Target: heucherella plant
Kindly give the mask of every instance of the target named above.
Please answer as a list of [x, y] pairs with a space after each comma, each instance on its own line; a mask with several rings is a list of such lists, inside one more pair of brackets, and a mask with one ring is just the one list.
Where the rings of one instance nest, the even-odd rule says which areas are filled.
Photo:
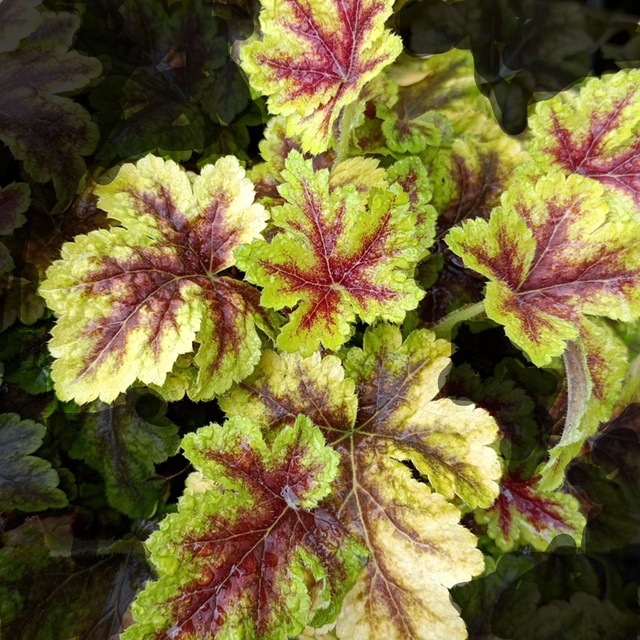
[[[0, 538], [0, 584], [12, 588], [32, 547], [43, 566], [100, 567], [105, 553], [114, 569], [107, 594], [116, 593], [123, 552], [136, 555], [120, 600], [98, 619], [83, 615], [63, 625], [65, 637], [89, 637], [94, 628], [125, 640], [456, 640], [499, 636], [472, 626], [475, 590], [493, 598], [559, 544], [585, 557], [593, 540], [587, 496], [569, 486], [567, 469], [590, 450], [598, 430], [638, 398], [640, 359], [640, 71], [628, 70], [593, 79], [531, 108], [529, 129], [520, 137], [506, 135], [476, 84], [471, 51], [456, 50], [418, 60], [407, 56], [393, 27], [391, 0], [261, 0], [257, 31], [222, 46], [250, 81], [254, 103], [227, 127], [219, 116], [220, 137], [207, 149], [162, 151], [159, 141], [152, 154], [123, 157], [84, 185], [50, 246], [42, 247], [43, 186], [20, 182], [0, 188], [0, 255], [4, 294], [9, 298], [20, 280], [41, 281], [37, 319], [7, 304], [3, 315], [35, 327], [17, 326], [6, 336], [24, 341], [27, 358], [0, 344], [5, 387], [40, 398], [36, 420], [21, 395], [0, 424], [5, 443], [20, 444], [18, 455], [0, 454], [10, 472], [0, 487], [6, 510], [57, 511]], [[159, 58], [162, 73], [190, 72], [195, 47]], [[13, 599], [1, 612], [17, 630], [39, 597]], [[117, 536], [88, 550], [88, 532], [106, 523], [118, 522]], [[182, 12], [173, 29], [199, 4], [178, 0]], [[48, 335], [48, 351], [32, 347]], [[135, 111], [119, 124], [134, 127]], [[34, 46], [16, 41], [17, 52]], [[60, 191], [58, 172], [48, 171]]]

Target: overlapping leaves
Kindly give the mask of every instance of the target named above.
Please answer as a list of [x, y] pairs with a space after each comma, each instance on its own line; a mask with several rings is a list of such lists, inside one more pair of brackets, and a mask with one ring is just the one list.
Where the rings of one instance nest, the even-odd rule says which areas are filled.
[[342, 3], [331, 0], [320, 4], [306, 0], [287, 0], [279, 3], [264, 3], [260, 16], [262, 39], [250, 43], [241, 50], [242, 65], [255, 88], [269, 96], [268, 104], [270, 113], [287, 116], [287, 135], [301, 134], [303, 150], [316, 154], [327, 150], [331, 144], [334, 123], [344, 108], [357, 100], [364, 86], [400, 54], [402, 47], [400, 39], [383, 27], [392, 10], [392, 3], [388, 0], [352, 0]]
[[136, 624], [124, 633], [123, 640], [133, 640], [163, 634], [176, 640], [198, 637], [227, 638], [234, 636], [267, 640], [284, 640], [301, 632], [311, 617], [315, 627], [336, 619], [342, 598], [352, 585], [366, 559], [366, 550], [342, 527], [331, 510], [316, 505], [328, 494], [337, 470], [338, 455], [325, 445], [320, 430], [302, 415], [290, 426], [285, 427], [268, 446], [258, 428], [245, 418], [233, 418], [222, 427], [213, 424], [187, 436], [182, 443], [186, 454], [200, 472], [178, 504], [178, 512], [167, 517], [148, 543], [159, 581], [150, 583], [132, 606]]
[[452, 250], [463, 258], [464, 264], [491, 279], [486, 289], [485, 306], [488, 316], [504, 325], [507, 335], [529, 355], [535, 365], [546, 365], [555, 356], [565, 353], [565, 364], [572, 381], [569, 413], [561, 445], [552, 456], [547, 471], [549, 484], [557, 486], [566, 462], [578, 452], [586, 434], [594, 430], [599, 422], [607, 419], [626, 367], [626, 351], [607, 328], [594, 322], [591, 316], [601, 316], [628, 321], [640, 315], [640, 255], [636, 241], [640, 228], [634, 220], [619, 220], [603, 197], [603, 188], [595, 181], [579, 175], [564, 176], [556, 172], [542, 177], [534, 183], [521, 178], [503, 197], [502, 206], [494, 210], [489, 221], [473, 220], [450, 232], [447, 241]]
[[59, 397], [83, 403], [99, 398], [108, 403], [137, 380], [147, 384], [162, 385], [180, 355], [192, 352], [194, 340], [199, 344], [193, 360], [199, 372], [190, 393], [195, 398], [208, 398], [250, 373], [259, 358], [260, 339], [256, 331], [256, 322], [266, 327], [268, 319], [259, 312], [257, 290], [220, 272], [234, 265], [233, 249], [259, 236], [267, 221], [263, 206], [253, 203], [254, 190], [235, 157], [226, 157], [204, 168], [199, 177], [185, 172], [176, 163], [149, 156], [136, 163], [124, 165], [112, 183], [98, 187], [99, 205], [123, 226], [92, 232], [64, 245], [61, 259], [51, 266], [39, 291], [59, 318], [49, 347], [56, 358], [52, 373]]
[[[341, 521], [367, 544], [372, 558], [347, 596], [336, 629], [338, 637], [400, 638], [465, 637], [464, 625], [449, 600], [447, 588], [481, 572], [484, 564], [473, 535], [459, 524], [460, 511], [446, 501], [457, 495], [471, 506], [489, 506], [497, 494], [500, 469], [495, 451], [488, 446], [498, 433], [495, 422], [485, 411], [447, 399], [433, 400], [448, 366], [451, 345], [422, 330], [412, 333], [403, 343], [399, 328], [383, 323], [365, 333], [363, 349], [353, 348], [347, 351], [344, 366], [336, 356], [322, 357], [317, 353], [309, 357], [266, 351], [255, 373], [220, 402], [229, 415], [242, 415], [261, 425], [268, 434], [283, 424], [292, 424], [299, 412], [313, 419], [342, 458], [329, 502], [337, 509]], [[430, 485], [417, 481], [402, 460], [415, 467], [427, 479]]]
[[[367, 199], [367, 211], [363, 211], [361, 196], [355, 186], [348, 184], [331, 189], [329, 170], [314, 171], [313, 163], [294, 150], [289, 153], [282, 174], [286, 182], [278, 190], [287, 203], [271, 210], [274, 224], [282, 230], [270, 242], [258, 241], [238, 252], [238, 265], [246, 271], [247, 280], [264, 287], [260, 303], [277, 310], [297, 306], [278, 337], [278, 347], [310, 355], [321, 345], [335, 350], [348, 340], [356, 314], [367, 323], [380, 318], [397, 322], [404, 318], [406, 310], [414, 308], [424, 294], [412, 279], [413, 269], [422, 249], [416, 231], [416, 211], [409, 208], [408, 197], [398, 183], [386, 190], [372, 189]], [[432, 220], [424, 219], [423, 224], [432, 226]]]
[[81, 88], [100, 73], [102, 67], [98, 60], [70, 51], [73, 35], [79, 25], [78, 19], [69, 13], [38, 12], [34, 7], [40, 3], [31, 0], [22, 3], [6, 2], [0, 4], [0, 21], [12, 35], [3, 41], [0, 61], [0, 137], [33, 178], [41, 183], [53, 180], [61, 206], [68, 204], [86, 168], [81, 156], [92, 153], [98, 137], [97, 127], [91, 122], [89, 114], [80, 104], [60, 95]]

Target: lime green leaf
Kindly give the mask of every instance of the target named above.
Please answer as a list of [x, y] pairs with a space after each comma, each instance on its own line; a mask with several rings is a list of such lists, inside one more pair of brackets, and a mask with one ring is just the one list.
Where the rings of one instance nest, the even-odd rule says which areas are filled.
[[268, 446], [257, 427], [245, 418], [233, 418], [223, 427], [211, 424], [184, 438], [185, 454], [202, 474], [180, 500], [177, 513], [168, 516], [147, 543], [159, 580], [149, 583], [132, 607], [136, 624], [123, 633], [123, 640], [143, 639], [161, 633], [176, 640], [199, 637], [284, 640], [303, 631], [312, 613], [314, 625], [321, 626], [336, 619], [341, 602], [366, 560], [366, 551], [349, 535], [330, 510], [317, 504], [329, 494], [340, 457], [325, 444], [321, 432], [308, 418], [301, 416], [290, 426], [286, 426]]
[[399, 55], [402, 49], [401, 39], [384, 28], [385, 21], [391, 15], [393, 3], [388, 0], [356, 0], [348, 6], [332, 0], [324, 2], [302, 2], [290, 0], [281, 3], [269, 2], [264, 0], [259, 20], [263, 38], [249, 43], [241, 49], [241, 62], [254, 88], [269, 96], [268, 107], [272, 114], [287, 116], [287, 136], [300, 135], [303, 149], [315, 155], [327, 150], [332, 143], [333, 127], [343, 108], [357, 100], [364, 86]]
[[236, 159], [230, 156], [204, 168], [199, 177], [186, 172], [173, 162], [147, 155], [135, 165], [125, 164], [110, 184], [97, 187], [99, 205], [123, 226], [82, 235], [62, 247], [62, 258], [51, 266], [39, 292], [59, 318], [49, 347], [56, 358], [52, 374], [59, 398], [83, 403], [98, 398], [109, 403], [136, 381], [161, 386], [180, 354], [191, 352], [195, 340], [199, 345], [194, 360], [199, 375], [189, 394], [194, 399], [208, 399], [250, 373], [259, 358], [260, 342], [255, 326], [258, 309], [258, 293], [252, 286], [218, 273], [234, 265], [233, 249], [259, 236], [268, 216], [261, 205], [253, 203], [254, 189]]
[[74, 436], [69, 452], [70, 457], [84, 460], [87, 464], [101, 473], [104, 477], [109, 505], [134, 518], [149, 517], [154, 512], [156, 504], [166, 486], [165, 479], [156, 475], [154, 465], [163, 462], [178, 449], [177, 427], [160, 412], [156, 416], [144, 417], [138, 412], [137, 404], [141, 397], [141, 391], [131, 389], [126, 397], [109, 406], [96, 400], [71, 417]]
[[330, 188], [329, 170], [314, 171], [312, 161], [306, 160], [294, 150], [288, 156], [283, 174], [286, 181], [279, 189], [287, 204], [272, 210], [274, 224], [282, 230], [271, 242], [258, 241], [237, 251], [238, 266], [245, 271], [249, 281], [264, 287], [261, 300], [264, 306], [277, 309], [297, 306], [279, 335], [277, 345], [284, 350], [312, 354], [321, 344], [330, 349], [338, 349], [348, 338], [357, 313], [364, 322], [372, 322], [379, 318], [399, 322], [404, 319], [405, 311], [414, 308], [423, 294], [411, 277], [420, 252], [419, 243], [415, 233], [416, 213], [408, 209], [407, 197], [398, 184], [385, 191], [375, 189], [371, 191], [366, 212], [361, 211], [361, 196], [354, 186]]
[[[345, 368], [337, 356], [282, 354], [266, 351], [255, 372], [221, 399], [221, 406], [229, 415], [244, 416], [261, 425], [268, 434], [283, 424], [292, 424], [298, 414], [308, 415], [322, 430], [328, 442], [340, 453], [341, 463], [329, 502], [335, 506], [343, 523], [366, 543], [372, 558], [347, 596], [336, 629], [338, 638], [351, 639], [360, 634], [372, 640], [440, 637], [465, 638], [464, 625], [449, 600], [447, 588], [482, 572], [484, 564], [473, 535], [459, 524], [460, 511], [446, 500], [458, 495], [471, 506], [489, 506], [498, 494], [499, 461], [490, 445], [498, 433], [494, 420], [482, 410], [446, 399], [435, 400], [449, 365], [451, 345], [427, 331], [415, 331], [403, 342], [399, 327], [382, 324], [365, 332], [363, 349], [353, 348], [346, 353]], [[428, 478], [429, 484], [417, 481], [402, 460], [413, 465]]]
[[38, 449], [42, 443], [45, 433], [45, 427], [30, 420], [21, 421], [19, 416], [14, 413], [0, 414], [0, 467], [3, 471], [0, 475], [0, 511], [15, 509], [26, 511], [39, 511], [49, 507], [56, 508], [66, 506], [67, 500], [64, 493], [56, 488], [59, 481], [58, 475], [49, 462], [37, 457], [30, 455]]
[[588, 177], [601, 183], [605, 189], [621, 201], [624, 209], [640, 211], [640, 139], [637, 132], [640, 122], [640, 69], [631, 69], [589, 80], [583, 87], [573, 104], [568, 103], [560, 96], [537, 104], [535, 114], [529, 122], [533, 136], [530, 149], [540, 171], [560, 170], [568, 174], [575, 173]]
[[586, 524], [585, 518], [581, 513], [578, 499], [566, 493], [541, 491], [536, 485], [539, 477], [535, 476], [528, 480], [524, 481], [507, 477], [502, 479], [499, 498], [489, 509], [476, 511], [476, 521], [487, 525], [487, 534], [495, 540], [501, 551], [511, 551], [519, 546], [530, 545], [538, 551], [545, 551], [551, 542], [557, 535], [564, 534], [572, 535], [579, 547]]

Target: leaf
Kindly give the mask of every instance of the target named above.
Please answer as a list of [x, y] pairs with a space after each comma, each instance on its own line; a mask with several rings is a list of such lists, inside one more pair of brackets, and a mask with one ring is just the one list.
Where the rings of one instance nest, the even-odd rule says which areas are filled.
[[331, 147], [333, 127], [343, 108], [356, 101], [365, 85], [400, 54], [402, 48], [401, 39], [383, 26], [392, 12], [392, 3], [388, 0], [355, 0], [345, 5], [332, 0], [321, 4], [308, 1], [288, 0], [282, 3], [263, 3], [260, 19], [262, 39], [247, 44], [241, 50], [241, 63], [255, 89], [269, 96], [268, 105], [270, 113], [287, 116], [287, 136], [301, 135], [303, 150], [316, 155]]
[[[384, 324], [366, 330], [363, 349], [353, 348], [347, 352], [344, 367], [336, 356], [280, 354], [266, 350], [256, 371], [219, 401], [228, 415], [245, 417], [260, 425], [268, 434], [284, 424], [291, 424], [301, 412], [320, 426], [327, 440], [340, 453], [341, 461], [329, 503], [335, 506], [343, 523], [366, 543], [372, 558], [347, 596], [336, 629], [339, 638], [395, 639], [465, 638], [464, 626], [450, 600], [446, 589], [483, 571], [482, 555], [475, 547], [475, 537], [459, 524], [460, 511], [446, 500], [457, 495], [471, 506], [489, 506], [497, 495], [500, 467], [495, 451], [488, 446], [497, 434], [496, 424], [485, 411], [447, 399], [433, 400], [449, 366], [450, 344], [436, 339], [429, 331], [415, 331], [403, 342], [399, 328]], [[414, 466], [426, 479], [418, 482], [403, 461]]]
[[268, 447], [256, 426], [242, 418], [231, 419], [222, 427], [212, 424], [184, 437], [185, 454], [211, 483], [193, 487], [180, 500], [177, 513], [169, 515], [147, 542], [159, 579], [149, 583], [132, 607], [136, 624], [123, 634], [123, 640], [136, 640], [160, 633], [175, 640], [197, 637], [284, 640], [302, 631], [312, 613], [317, 627], [336, 618], [344, 594], [351, 587], [366, 558], [366, 551], [345, 531], [331, 511], [316, 505], [329, 493], [339, 456], [326, 445], [320, 432], [307, 417], [300, 416], [291, 427], [284, 428]]
[[19, 384], [27, 393], [36, 395], [50, 391], [53, 387], [50, 375], [50, 370], [52, 359], [48, 350], [49, 328], [48, 324], [39, 324], [32, 327], [17, 325], [0, 336], [0, 360], [4, 365], [4, 378], [7, 382]]
[[594, 322], [589, 316], [602, 316], [629, 321], [640, 314], [640, 253], [634, 240], [640, 228], [636, 223], [617, 220], [602, 195], [604, 189], [594, 181], [575, 175], [566, 178], [557, 172], [543, 177], [534, 185], [523, 180], [516, 183], [502, 199], [502, 206], [494, 210], [489, 221], [473, 220], [450, 232], [446, 242], [464, 263], [491, 279], [486, 289], [485, 308], [490, 318], [504, 325], [507, 336], [525, 351], [536, 366], [543, 366], [566, 350], [566, 341], [579, 341], [577, 347], [585, 351], [571, 378], [576, 390], [578, 377], [589, 376], [582, 386], [593, 385], [594, 392], [590, 407], [585, 404], [589, 389], [583, 388], [580, 401], [575, 397], [560, 444], [544, 470], [541, 485], [547, 491], [561, 484], [564, 468], [573, 455], [577, 454], [586, 436], [594, 432], [599, 423], [609, 418], [626, 366], [626, 353], [607, 329]]
[[577, 338], [587, 322], [585, 314], [630, 321], [640, 315], [640, 297], [637, 292], [640, 275], [640, 254], [633, 240], [640, 228], [633, 223], [617, 221], [602, 196], [603, 188], [593, 181], [576, 175], [566, 178], [557, 172], [542, 177], [535, 185], [524, 181], [517, 182], [502, 199], [502, 206], [494, 210], [489, 221], [473, 220], [450, 232], [446, 242], [456, 254], [462, 257], [466, 265], [489, 278], [485, 304], [488, 316], [504, 325], [508, 337], [526, 351], [536, 366], [543, 366], [565, 351], [565, 341]]
[[335, 166], [335, 154], [332, 150], [314, 157], [303, 152], [299, 136], [288, 138], [285, 132], [286, 120], [282, 117], [275, 117], [270, 120], [265, 130], [264, 137], [260, 144], [260, 152], [265, 162], [255, 165], [248, 175], [255, 184], [257, 197], [265, 206], [283, 205], [285, 201], [277, 188], [284, 182], [282, 173], [285, 169], [285, 162], [291, 150], [299, 151], [305, 159], [312, 159], [314, 170], [330, 169], [329, 187], [331, 191], [338, 187], [342, 187], [351, 184], [361, 193], [365, 202], [372, 188], [387, 188], [385, 169], [379, 167], [379, 162], [375, 158], [350, 157]]
[[[22, 19], [22, 37], [31, 36], [17, 47], [0, 54], [0, 139], [8, 146], [15, 157], [22, 162], [29, 175], [38, 182], [53, 180], [59, 201], [58, 210], [63, 209], [71, 199], [85, 170], [85, 164], [81, 157], [92, 152], [97, 141], [97, 128], [91, 121], [89, 114], [80, 104], [60, 95], [82, 87], [99, 74], [102, 68], [97, 59], [86, 57], [70, 49], [72, 35], [79, 25], [78, 18], [71, 17], [72, 27], [48, 34], [46, 29], [39, 30], [33, 14], [32, 2], [24, 3], [22, 18], [14, 17], [14, 21]], [[40, 18], [44, 24], [53, 17], [45, 11]], [[7, 8], [11, 13], [14, 2]]]
[[27, 209], [30, 201], [30, 186], [24, 183], [13, 183], [8, 186], [0, 190], [0, 236], [9, 235], [16, 229], [23, 225], [26, 219], [23, 215]]
[[[73, 441], [68, 453], [71, 457], [82, 460], [102, 474], [105, 480], [108, 501], [110, 505], [133, 518], [144, 518], [152, 515], [166, 485], [166, 479], [155, 474], [155, 465], [163, 462], [176, 452], [179, 443], [177, 429], [158, 407], [157, 415], [143, 416], [138, 412], [138, 404], [144, 397], [144, 390], [130, 390], [126, 397], [111, 405], [95, 401], [70, 417], [74, 430]], [[162, 403], [160, 398], [146, 392], [160, 407]]]
[[[118, 633], [122, 619], [131, 601], [149, 575], [142, 543], [130, 534], [126, 539], [105, 541], [92, 539], [80, 539], [74, 535], [74, 515], [42, 518], [30, 518], [20, 527], [3, 535], [4, 546], [0, 551], [0, 613], [3, 623], [3, 634], [16, 640], [50, 640], [79, 637], [85, 640], [104, 640]], [[57, 543], [63, 547], [64, 551], [57, 550]]]
[[191, 352], [194, 340], [200, 345], [194, 359], [199, 375], [189, 395], [195, 399], [209, 399], [250, 373], [259, 358], [260, 340], [254, 324], [259, 315], [257, 290], [220, 272], [234, 265], [233, 249], [259, 236], [268, 216], [261, 205], [253, 204], [254, 190], [237, 160], [230, 156], [204, 168], [198, 177], [183, 171], [176, 163], [149, 156], [134, 164], [123, 165], [113, 183], [97, 187], [99, 206], [123, 226], [84, 234], [62, 248], [62, 258], [51, 266], [39, 291], [58, 318], [49, 349], [57, 359], [51, 371], [59, 398], [84, 403], [98, 398], [109, 403], [136, 381], [161, 386], [180, 354]]
[[40, 0], [3, 0], [0, 9], [0, 53], [13, 50], [18, 47], [20, 40], [26, 37], [34, 31], [41, 19], [41, 15], [35, 8], [40, 4]]
[[507, 477], [502, 479], [499, 496], [494, 504], [485, 511], [476, 510], [476, 521], [488, 525], [487, 534], [495, 540], [500, 550], [504, 552], [512, 550], [519, 546], [530, 545], [538, 551], [544, 551], [556, 536], [562, 534], [572, 535], [579, 547], [586, 524], [577, 499], [566, 493], [541, 491], [536, 485], [539, 477], [535, 476], [527, 481]]
[[297, 306], [278, 337], [278, 348], [290, 351], [298, 350], [308, 356], [321, 345], [329, 349], [337, 349], [348, 339], [356, 314], [365, 322], [370, 323], [379, 318], [399, 322], [403, 320], [406, 310], [414, 308], [423, 294], [411, 277], [421, 249], [414, 233], [416, 222], [415, 212], [408, 210], [407, 197], [398, 185], [386, 191], [375, 189], [370, 192], [367, 212], [360, 211], [360, 196], [353, 185], [331, 189], [329, 170], [314, 172], [312, 161], [306, 160], [295, 150], [288, 155], [283, 176], [286, 181], [279, 190], [287, 203], [272, 210], [273, 223], [282, 230], [270, 242], [259, 241], [237, 252], [238, 266], [245, 271], [248, 280], [263, 287], [261, 304], [277, 310]]
[[541, 172], [560, 170], [567, 174], [579, 174], [597, 181], [606, 189], [621, 200], [623, 209], [638, 211], [640, 207], [640, 140], [638, 128], [640, 124], [640, 69], [630, 69], [592, 79], [584, 85], [574, 103], [570, 105], [559, 96], [551, 100], [538, 103], [535, 114], [529, 121], [533, 137], [529, 148]]
[[15, 509], [26, 511], [39, 511], [48, 508], [59, 508], [68, 504], [65, 494], [57, 488], [59, 477], [48, 461], [29, 455], [37, 450], [42, 443], [45, 433], [45, 427], [30, 420], [21, 421], [19, 416], [14, 413], [0, 414], [0, 467], [2, 471], [0, 478], [0, 512]]
[[[96, 109], [102, 138], [96, 159], [105, 167], [111, 167], [117, 158], [134, 159], [150, 152], [163, 156], [163, 151], [190, 157], [194, 149], [203, 150], [220, 142], [228, 133], [222, 125], [232, 123], [250, 103], [250, 91], [238, 65], [231, 59], [230, 51], [233, 39], [231, 19], [225, 19], [223, 5], [201, 0], [156, 1], [152, 0], [121, 1], [118, 13], [96, 7], [86, 8], [91, 18], [86, 20], [80, 35], [81, 46], [96, 56], [108, 56], [110, 64], [106, 78], [89, 92], [91, 105]], [[253, 25], [251, 18], [237, 3], [230, 3], [240, 21]], [[113, 28], [114, 13], [119, 29]]]

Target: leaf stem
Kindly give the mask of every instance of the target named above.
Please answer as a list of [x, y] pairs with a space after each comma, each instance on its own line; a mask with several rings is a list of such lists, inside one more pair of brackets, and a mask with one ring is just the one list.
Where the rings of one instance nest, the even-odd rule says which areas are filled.
[[432, 327], [432, 329], [438, 338], [443, 338], [450, 339], [453, 327], [460, 322], [462, 322], [484, 313], [484, 300], [480, 302], [460, 308], [449, 314]]
[[340, 131], [340, 137], [338, 145], [338, 151], [335, 163], [336, 165], [347, 158], [350, 142], [350, 137], [355, 111], [356, 103], [354, 102], [345, 107], [342, 117]]

